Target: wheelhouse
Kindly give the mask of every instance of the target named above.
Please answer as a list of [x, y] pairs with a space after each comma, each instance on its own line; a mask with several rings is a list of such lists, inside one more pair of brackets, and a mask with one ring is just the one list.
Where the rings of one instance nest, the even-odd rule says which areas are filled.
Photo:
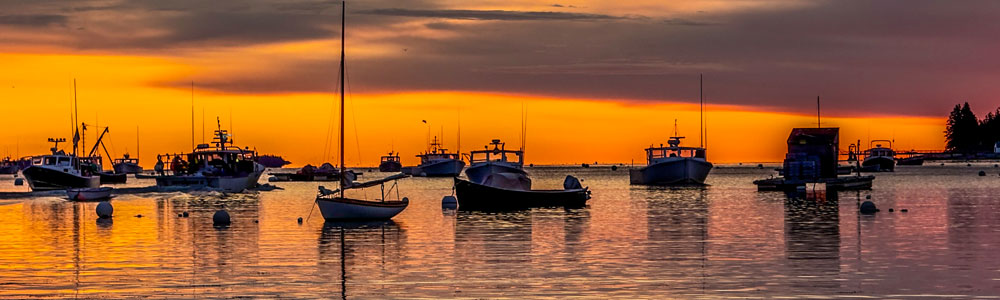
[[[470, 151], [470, 164], [490, 162], [502, 162], [515, 164], [523, 167], [523, 151], [519, 150], [505, 150], [505, 143], [503, 143], [498, 139], [493, 139], [489, 145], [484, 146], [484, 150], [480, 150]], [[493, 149], [489, 148], [493, 145]]]
[[671, 137], [666, 148], [661, 143], [659, 147], [650, 146], [652, 147], [645, 149], [648, 164], [656, 163], [664, 160], [668, 160], [674, 158], [695, 158], [706, 159], [706, 153], [704, 148], [694, 147], [683, 147], [679, 146], [681, 137]]

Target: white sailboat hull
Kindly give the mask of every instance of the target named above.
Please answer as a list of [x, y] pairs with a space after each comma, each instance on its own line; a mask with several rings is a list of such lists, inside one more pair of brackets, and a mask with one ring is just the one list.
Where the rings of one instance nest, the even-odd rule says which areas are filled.
[[331, 221], [360, 220], [389, 220], [404, 210], [408, 205], [408, 201], [388, 201], [382, 202], [350, 199], [337, 197], [329, 198], [319, 197], [316, 201], [324, 220]]
[[686, 157], [677, 157], [670, 159], [661, 161], [643, 168], [630, 170], [630, 183], [636, 185], [670, 185], [693, 184], [703, 184], [713, 166], [712, 164], [702, 159]]

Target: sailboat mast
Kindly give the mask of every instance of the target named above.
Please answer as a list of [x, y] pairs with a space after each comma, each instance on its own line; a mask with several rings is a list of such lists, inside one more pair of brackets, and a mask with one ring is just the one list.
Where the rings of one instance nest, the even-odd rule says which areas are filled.
[[339, 155], [340, 157], [340, 188], [341, 198], [343, 198], [344, 179], [346, 174], [344, 163], [345, 163], [344, 154], [344, 124], [345, 77], [345, 53], [346, 9], [346, 1], [342, 1], [342, 19], [341, 42], [340, 73], [340, 151]]
[[137, 125], [136, 137], [137, 135], [136, 144], [136, 159], [138, 159], [140, 155], [139, 152], [139, 128]]
[[704, 147], [705, 134], [704, 127], [704, 110], [703, 87], [703, 74], [699, 74], [699, 97], [700, 105], [699, 109], [700, 113], [699, 120], [699, 143], [700, 143], [699, 147]]

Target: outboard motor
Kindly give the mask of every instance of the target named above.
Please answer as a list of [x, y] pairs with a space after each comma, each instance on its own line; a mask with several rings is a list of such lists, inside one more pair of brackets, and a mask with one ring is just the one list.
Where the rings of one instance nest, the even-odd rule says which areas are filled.
[[568, 190], [575, 189], [581, 189], [583, 188], [579, 180], [573, 176], [571, 175], [567, 175], [564, 181], [564, 189]]

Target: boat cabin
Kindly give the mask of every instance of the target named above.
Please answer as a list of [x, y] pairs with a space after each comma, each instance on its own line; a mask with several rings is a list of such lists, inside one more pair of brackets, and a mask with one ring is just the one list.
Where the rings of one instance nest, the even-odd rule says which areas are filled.
[[380, 162], [383, 163], [390, 162], [394, 162], [399, 163], [400, 161], [400, 157], [393, 152], [389, 152], [387, 156], [381, 156]]
[[[60, 154], [37, 156], [31, 158], [31, 165], [75, 174], [81, 174], [78, 167], [81, 163], [80, 160], [73, 156], [60, 153]], [[86, 176], [90, 175], [84, 174]]]
[[[514, 164], [519, 166], [523, 166], [523, 151], [519, 150], [505, 150], [505, 144], [498, 139], [493, 139], [489, 145], [484, 146], [484, 150], [478, 150], [470, 151], [470, 164], [489, 162], [502, 162]], [[493, 145], [493, 149], [489, 148]]]
[[680, 140], [685, 137], [670, 137], [668, 141], [668, 146], [664, 147], [661, 143], [659, 147], [650, 146], [650, 148], [645, 149], [648, 164], [653, 164], [679, 157], [684, 158], [695, 158], [706, 159], [706, 152], [704, 148], [696, 147], [680, 147]]
[[882, 144], [875, 144], [875, 146], [866, 151], [867, 157], [885, 157], [894, 158], [896, 154], [894, 150], [892, 150], [892, 142], [888, 140], [875, 140], [870, 143], [884, 142], [888, 142], [889, 147], [883, 147]]
[[422, 164], [424, 163], [441, 160], [459, 160], [460, 158], [459, 153], [448, 153], [447, 149], [440, 147], [443, 145], [437, 140], [439, 139], [435, 136], [433, 140], [430, 144], [430, 148], [425, 152], [421, 154], [416, 155], [416, 157], [420, 158]]
[[137, 158], [130, 158], [130, 155], [126, 153], [126, 154], [123, 155], [123, 158], [117, 159], [116, 158], [113, 162], [114, 165], [125, 164], [133, 164], [138, 165], [139, 162]]

